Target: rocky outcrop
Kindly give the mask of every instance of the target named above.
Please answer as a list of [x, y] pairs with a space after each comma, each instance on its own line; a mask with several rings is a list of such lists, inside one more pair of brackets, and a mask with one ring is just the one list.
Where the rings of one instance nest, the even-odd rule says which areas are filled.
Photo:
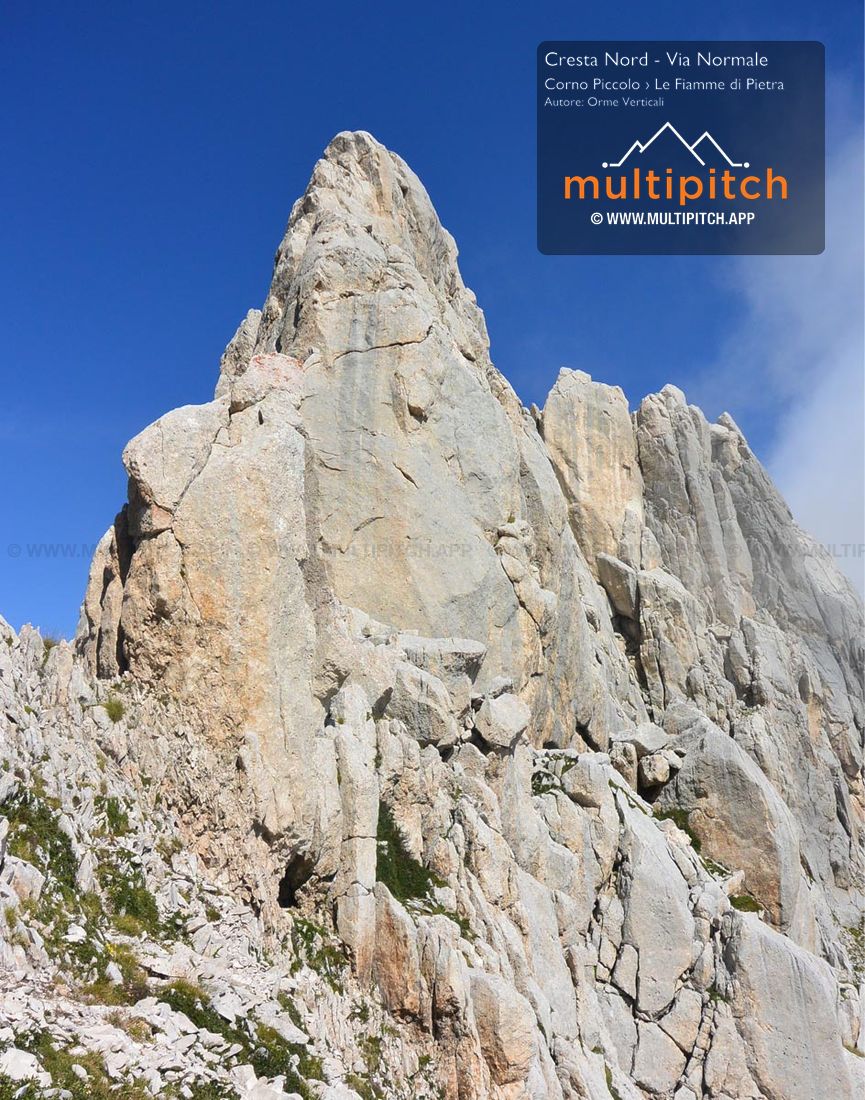
[[621, 560], [628, 566], [639, 566], [641, 558], [641, 535], [644, 525], [643, 482], [637, 444], [626, 399], [621, 389], [593, 382], [586, 372], [563, 370], [548, 397], [543, 414], [544, 439], [567, 500], [572, 527], [587, 561], [594, 566], [599, 555]]
[[836, 985], [830, 969], [751, 916], [738, 917], [727, 948], [733, 978], [731, 1008], [739, 1032], [745, 1039], [746, 1060], [757, 1086], [771, 1100], [804, 1100], [819, 1091], [840, 1099], [855, 1095], [852, 1075], [847, 1071], [836, 1011]]
[[862, 1082], [861, 936], [863, 853], [861, 606], [823, 553], [798, 529], [729, 417], [712, 426], [670, 386], [631, 414], [621, 391], [564, 370], [542, 411], [525, 409], [490, 361], [483, 317], [456, 269], [456, 250], [415, 175], [367, 133], [335, 137], [293, 210], [262, 311], [250, 310], [225, 353], [214, 400], [166, 414], [126, 447], [129, 500], [96, 552], [75, 644], [45, 652], [36, 632], [3, 630], [0, 812], [10, 822], [0, 881], [7, 983], [0, 992], [7, 1073], [48, 1073], [59, 1088], [80, 1076], [39, 1044], [94, 1051], [110, 1078], [193, 1095], [202, 1084], [241, 1096], [521, 1098], [755, 1098], [852, 1096]]
[[791, 812], [751, 757], [730, 737], [704, 718], [698, 718], [696, 724], [672, 744], [682, 760], [673, 780], [664, 787], [659, 805], [684, 810], [689, 826], [711, 857], [730, 867], [738, 867], [744, 872], [743, 885], [766, 909], [774, 924], [787, 930], [794, 926], [802, 881], [798, 833]]

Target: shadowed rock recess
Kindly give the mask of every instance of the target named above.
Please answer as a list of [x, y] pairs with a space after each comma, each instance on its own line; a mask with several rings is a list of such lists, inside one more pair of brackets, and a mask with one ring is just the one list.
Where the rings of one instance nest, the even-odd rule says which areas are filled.
[[120, 1097], [512, 1100], [516, 1099], [853, 1100], [865, 1087], [865, 935], [863, 931], [862, 606], [828, 556], [800, 529], [729, 416], [712, 425], [671, 386], [630, 412], [622, 391], [563, 369], [542, 410], [525, 408], [490, 361], [483, 315], [458, 273], [455, 246], [409, 167], [363, 132], [334, 138], [292, 212], [263, 309], [249, 311], [224, 354], [214, 400], [169, 412], [126, 446], [130, 498], [97, 548], [75, 642], [54, 644], [0, 622], [0, 860], [0, 1096]]

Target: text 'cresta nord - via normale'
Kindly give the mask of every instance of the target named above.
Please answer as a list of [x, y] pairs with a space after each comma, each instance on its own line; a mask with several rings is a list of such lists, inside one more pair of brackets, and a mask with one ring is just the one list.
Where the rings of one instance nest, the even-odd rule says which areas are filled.
[[710, 51], [705, 52], [697, 51], [694, 56], [678, 51], [665, 51], [658, 57], [650, 56], [649, 50], [637, 55], [605, 51], [602, 56], [593, 54], [581, 55], [567, 55], [551, 49], [545, 56], [545, 64], [550, 67], [562, 68], [613, 66], [623, 68], [641, 67], [648, 69], [652, 63], [659, 64], [664, 60], [670, 66], [724, 68], [760, 68], [768, 66], [768, 57], [757, 52], [741, 55], [720, 54]]

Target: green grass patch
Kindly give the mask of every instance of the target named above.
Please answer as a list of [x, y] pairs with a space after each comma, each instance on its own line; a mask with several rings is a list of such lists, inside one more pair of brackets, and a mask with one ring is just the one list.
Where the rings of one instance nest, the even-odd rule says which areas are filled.
[[382, 802], [379, 809], [377, 836], [377, 857], [376, 878], [385, 885], [398, 901], [405, 903], [413, 899], [427, 898], [434, 886], [444, 886], [443, 882], [409, 853], [394, 821], [391, 810]]
[[376, 876], [389, 890], [396, 900], [419, 913], [445, 916], [458, 925], [463, 936], [468, 939], [473, 939], [474, 935], [467, 920], [436, 901], [432, 889], [444, 887], [446, 883], [412, 856], [407, 849], [389, 808], [381, 803], [379, 809], [377, 836], [377, 859]]
[[361, 1100], [380, 1100], [385, 1095], [370, 1080], [355, 1073], [348, 1073], [345, 1078], [345, 1083], [361, 1097]]
[[295, 961], [292, 968], [295, 973], [304, 963], [325, 979], [332, 989], [338, 992], [343, 990], [346, 970], [348, 963], [343, 946], [333, 943], [325, 928], [297, 915], [292, 923], [291, 940]]
[[70, 890], [76, 890], [77, 863], [69, 837], [60, 829], [58, 821], [58, 804], [43, 794], [38, 793], [35, 786], [33, 790], [17, 790], [0, 805], [0, 814], [9, 820], [8, 850], [11, 854], [36, 866], [46, 875], [50, 874], [61, 885]]
[[158, 997], [173, 1009], [186, 1015], [195, 1025], [220, 1035], [227, 1043], [240, 1045], [243, 1049], [237, 1058], [252, 1065], [257, 1076], [272, 1078], [283, 1074], [286, 1079], [286, 1092], [296, 1092], [306, 1100], [313, 1100], [317, 1094], [309, 1087], [308, 1082], [324, 1080], [322, 1060], [309, 1052], [304, 1044], [290, 1044], [273, 1028], [263, 1024], [249, 1025], [255, 1030], [249, 1031], [228, 1022], [214, 1009], [207, 993], [189, 981], [178, 979], [160, 991]]
[[236, 1100], [237, 1094], [234, 1088], [216, 1081], [198, 1081], [185, 1084], [189, 1092], [188, 1100]]
[[144, 927], [136, 917], [126, 914], [121, 914], [112, 916], [112, 923], [115, 929], [121, 934], [134, 938], [140, 937], [144, 931]]
[[132, 864], [130, 855], [126, 852], [116, 852], [113, 859], [99, 864], [97, 875], [114, 917], [131, 919], [136, 922], [139, 935], [142, 930], [156, 937], [162, 932], [162, 925], [154, 897], [147, 887], [142, 869]]
[[364, 1025], [368, 1024], [371, 1016], [369, 1005], [364, 1000], [359, 1005], [355, 1006], [350, 1014], [350, 1018], [359, 1022]]
[[702, 857], [702, 862], [706, 869], [713, 875], [717, 877], [726, 877], [729, 873], [727, 869], [722, 865], [708, 857], [704, 856]]
[[747, 894], [742, 895], [732, 895], [729, 900], [732, 906], [739, 911], [756, 913], [761, 911], [763, 907], [755, 898]]
[[206, 992], [195, 984], [184, 979], [177, 979], [157, 992], [158, 999], [167, 1004], [175, 1011], [183, 1013], [199, 1028], [205, 1028], [210, 1031], [222, 1035], [229, 1043], [239, 1043], [245, 1046], [249, 1043], [249, 1035], [230, 1024], [214, 1009]]
[[153, 1032], [147, 1021], [139, 1017], [126, 1015], [119, 1011], [113, 1011], [106, 1018], [108, 1023], [126, 1032], [132, 1039], [141, 1044], [153, 1042]]
[[409, 903], [413, 912], [428, 915], [438, 915], [445, 916], [459, 927], [461, 935], [470, 942], [474, 942], [477, 938], [467, 919], [454, 911], [439, 903], [423, 899]]
[[120, 800], [113, 796], [97, 795], [93, 802], [96, 813], [104, 815], [109, 833], [115, 836], [121, 836], [129, 833], [130, 829], [129, 817]]
[[[105, 1005], [133, 1005], [152, 993], [145, 971], [141, 967], [131, 949], [121, 944], [107, 944], [104, 963], [97, 979], [83, 987], [81, 992], [88, 1000]], [[104, 968], [109, 961], [113, 961], [120, 971], [122, 976], [121, 982], [111, 982], [104, 974]]]
[[24, 1082], [16, 1081], [5, 1075], [0, 1075], [0, 1100], [37, 1100], [39, 1095], [39, 1091], [35, 1085], [29, 1085]]
[[250, 1060], [258, 1076], [274, 1077], [285, 1073], [287, 1091], [298, 1091], [303, 1098], [315, 1096], [307, 1087], [307, 1082], [314, 1080], [320, 1081], [324, 1079], [322, 1060], [308, 1051], [305, 1045], [288, 1043], [274, 1028], [259, 1023]]
[[383, 1039], [379, 1036], [368, 1035], [361, 1037], [358, 1041], [358, 1045], [367, 1066], [368, 1071], [372, 1072], [382, 1062], [383, 1046]]
[[[183, 846], [179, 836], [173, 835], [169, 837], [161, 836], [157, 842], [156, 849], [165, 862], [170, 863], [173, 856], [181, 852]], [[160, 796], [157, 794], [157, 802]]]
[[560, 780], [554, 775], [545, 771], [538, 771], [532, 774], [531, 783], [531, 791], [533, 796], [538, 796], [553, 792], [562, 789]]
[[847, 949], [853, 971], [858, 980], [865, 978], [865, 927], [856, 925], [845, 927], [842, 932], [842, 941]]
[[[70, 839], [61, 828], [59, 803], [46, 795], [43, 784], [37, 780], [27, 790], [20, 788], [0, 805], [0, 814], [10, 821], [8, 845], [11, 854], [36, 866], [46, 877], [38, 900], [23, 905], [22, 916], [32, 920], [42, 937], [47, 955], [60, 966], [88, 1000], [110, 1005], [130, 1005], [150, 993], [145, 976], [130, 948], [109, 941], [111, 926], [124, 935], [136, 937], [145, 932], [155, 938], [167, 938], [174, 930], [170, 921], [163, 922], [141, 869], [130, 852], [105, 845], [96, 853], [99, 893], [81, 892], [76, 880], [78, 864]], [[101, 794], [95, 801], [113, 830], [121, 833], [130, 827], [121, 801]], [[110, 982], [105, 971], [112, 960], [121, 969], [122, 981]], [[85, 930], [83, 935], [70, 936], [74, 924]], [[16, 927], [14, 935], [24, 931]]]
[[608, 1091], [613, 1100], [621, 1100], [621, 1096], [613, 1082], [612, 1071], [609, 1066], [605, 1063], [605, 1078]]
[[[106, 963], [104, 936], [100, 928], [103, 907], [97, 895], [80, 892], [76, 882], [77, 862], [69, 837], [60, 829], [58, 803], [46, 795], [41, 783], [34, 783], [30, 790], [18, 790], [0, 805], [0, 813], [11, 821], [8, 845], [11, 854], [36, 866], [46, 876], [39, 898], [24, 905], [21, 913], [37, 923], [47, 952], [52, 959], [64, 965], [73, 977], [83, 980], [92, 980]], [[72, 923], [81, 926], [86, 934], [80, 941], [67, 939]]]
[[[55, 1045], [48, 1031], [33, 1032], [24, 1042], [18, 1041], [20, 1045], [38, 1058], [43, 1067], [52, 1076], [52, 1088], [63, 1090], [73, 1100], [116, 1100], [120, 1094], [107, 1075], [104, 1064], [99, 1056], [93, 1053], [72, 1054], [66, 1049]], [[122, 1094], [124, 1100], [150, 1100], [146, 1090], [132, 1083], [125, 1083]], [[81, 1080], [72, 1069], [73, 1063], [82, 1066], [88, 1074], [88, 1080]]]
[[659, 810], [655, 812], [656, 818], [660, 820], [672, 820], [680, 830], [687, 834], [696, 853], [701, 852], [701, 842], [698, 836], [694, 832], [690, 825], [689, 818], [689, 812], [678, 807], [666, 810]]
[[125, 713], [125, 709], [123, 701], [113, 696], [107, 699], [102, 705], [112, 723], [117, 723], [122, 719]]

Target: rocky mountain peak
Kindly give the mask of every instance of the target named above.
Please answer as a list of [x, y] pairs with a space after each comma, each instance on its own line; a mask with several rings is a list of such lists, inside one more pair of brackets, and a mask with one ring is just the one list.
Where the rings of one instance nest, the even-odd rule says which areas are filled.
[[[255, 1099], [388, 1097], [813, 1100], [816, 1090], [846, 1100], [862, 1085], [863, 786], [862, 608], [827, 556], [801, 531], [731, 419], [712, 424], [672, 386], [630, 410], [622, 390], [563, 369], [541, 412], [526, 410], [490, 362], [483, 318], [457, 270], [455, 248], [415, 175], [367, 133], [341, 133], [330, 144], [292, 213], [263, 309], [249, 311], [225, 353], [214, 400], [168, 412], [126, 446], [129, 499], [95, 554], [75, 644], [44, 649], [37, 633], [0, 626], [1, 775], [0, 898], [7, 915], [1, 956], [20, 987], [51, 1002], [41, 1016], [0, 986], [0, 1025], [17, 1045], [0, 1073], [66, 1081], [33, 1029], [112, 1054], [114, 1074], [193, 1097], [199, 1084]], [[193, 1051], [187, 1076], [178, 1071], [178, 1050]], [[124, 1006], [108, 1032], [109, 1001]]]
[[255, 331], [254, 352], [283, 352], [304, 361], [313, 348], [327, 360], [401, 344], [420, 343], [429, 337], [434, 326], [469, 362], [488, 362], [484, 319], [458, 273], [454, 241], [442, 227], [423, 185], [405, 163], [365, 132], [343, 132], [333, 139], [314, 169], [305, 194], [293, 207], [286, 233], [276, 255], [272, 283]]

